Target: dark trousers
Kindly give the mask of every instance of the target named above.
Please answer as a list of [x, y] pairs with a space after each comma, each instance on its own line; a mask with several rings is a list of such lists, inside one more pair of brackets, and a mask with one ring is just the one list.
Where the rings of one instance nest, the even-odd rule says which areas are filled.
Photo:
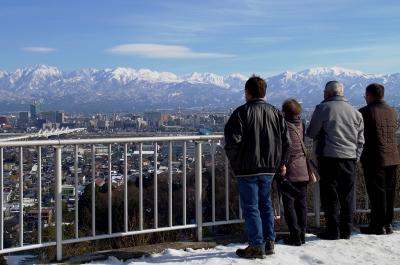
[[281, 190], [283, 206], [284, 208], [284, 216], [289, 229], [290, 235], [293, 240], [299, 242], [301, 233], [305, 233], [307, 220], [307, 186], [308, 182], [292, 182], [293, 186], [299, 191], [298, 195], [288, 190]]
[[318, 162], [318, 166], [320, 177], [320, 195], [322, 207], [324, 211], [326, 224], [326, 232], [333, 236], [346, 236], [351, 234], [353, 221], [354, 186], [356, 163], [356, 159], [343, 159], [323, 157], [319, 157]]
[[393, 212], [395, 193], [397, 173], [397, 166], [378, 167], [365, 163], [363, 163], [364, 174], [366, 185], [371, 207], [371, 213], [370, 226], [376, 228], [381, 228], [385, 226], [391, 225], [393, 220]]

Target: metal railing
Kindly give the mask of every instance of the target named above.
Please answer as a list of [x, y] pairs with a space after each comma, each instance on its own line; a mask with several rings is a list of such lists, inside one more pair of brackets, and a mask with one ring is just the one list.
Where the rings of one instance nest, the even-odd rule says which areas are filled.
[[[197, 229], [197, 239], [202, 240], [202, 227], [244, 222], [240, 219], [229, 220], [229, 204], [228, 167], [226, 167], [225, 179], [226, 199], [225, 203], [226, 213], [225, 221], [217, 221], [215, 217], [215, 153], [216, 141], [220, 141], [223, 137], [219, 134], [210, 136], [187, 136], [163, 137], [115, 138], [75, 140], [51, 140], [29, 141], [16, 141], [0, 142], [0, 206], [3, 210], [0, 216], [0, 254], [52, 246], [56, 246], [56, 254], [57, 260], [62, 260], [62, 245], [86, 241], [119, 237], [149, 233], [193, 228]], [[18, 148], [19, 152], [19, 247], [4, 248], [4, 218], [3, 183], [4, 177], [3, 154], [5, 148]], [[24, 244], [24, 148], [33, 148], [37, 148], [38, 156], [37, 182], [38, 194], [38, 237], [37, 244]], [[55, 175], [55, 223], [56, 237], [55, 241], [42, 243], [42, 203], [41, 182], [42, 178], [41, 151], [43, 147], [54, 148], [55, 163], [54, 167]], [[91, 163], [92, 167], [91, 190], [91, 211], [92, 217], [91, 224], [92, 236], [79, 237], [79, 220], [78, 211], [79, 207], [78, 186], [78, 149], [80, 145], [91, 145]], [[75, 227], [74, 231], [75, 237], [71, 239], [63, 239], [62, 194], [62, 147], [74, 145], [75, 206], [75, 214], [74, 219]], [[96, 175], [96, 144], [107, 145], [108, 153], [108, 173], [107, 184], [108, 194], [107, 198], [108, 204], [108, 234], [96, 235], [96, 207], [95, 203]], [[124, 201], [124, 232], [112, 232], [112, 184], [111, 171], [112, 167], [111, 150], [111, 144], [122, 144], [124, 148], [124, 173], [123, 177]], [[128, 144], [137, 144], [139, 148], [139, 230], [130, 231], [128, 225]], [[143, 146], [146, 142], [154, 145], [154, 151], [153, 158], [155, 167], [153, 179], [154, 191], [154, 223], [152, 229], [144, 229], [143, 220]], [[158, 142], [168, 142], [168, 226], [159, 228], [158, 217], [159, 213], [158, 206], [157, 178]], [[173, 219], [172, 176], [172, 154], [173, 142], [179, 141], [183, 143], [182, 205], [182, 225], [173, 225]], [[202, 198], [202, 144], [206, 142], [211, 142], [213, 200], [212, 201], [212, 221], [203, 223]], [[186, 193], [186, 168], [187, 142], [194, 142], [195, 146], [195, 215], [196, 223], [187, 224]]]
[[[217, 220], [216, 213], [216, 158], [217, 142], [223, 139], [223, 135], [208, 135], [203, 136], [146, 137], [63, 140], [17, 141], [0, 142], [0, 206], [2, 210], [0, 217], [0, 254], [10, 253], [23, 250], [29, 250], [43, 247], [56, 246], [56, 260], [61, 260], [63, 256], [62, 246], [68, 244], [94, 240], [120, 237], [157, 232], [187, 229], [196, 229], [197, 240], [201, 241], [203, 236], [203, 227], [243, 223], [239, 199], [239, 214], [237, 219], [230, 219], [230, 199], [229, 168], [227, 159], [224, 155], [224, 186], [225, 198], [224, 205], [225, 211], [223, 220]], [[8, 148], [18, 148], [19, 172], [19, 246], [4, 248], [4, 182], [4, 151]], [[36, 148], [38, 154], [37, 159], [38, 219], [37, 244], [24, 244], [24, 148]], [[54, 167], [55, 209], [56, 214], [55, 223], [55, 241], [42, 242], [42, 148], [53, 148], [55, 161]], [[90, 185], [91, 193], [91, 235], [79, 237], [79, 217], [78, 213], [79, 207], [78, 182], [78, 148], [83, 145], [91, 145], [91, 181]], [[73, 146], [74, 159], [73, 161], [75, 189], [74, 222], [74, 238], [63, 239], [62, 192], [63, 179], [62, 164], [62, 148], [66, 146]], [[99, 144], [107, 146], [108, 168], [107, 182], [108, 230], [106, 234], [96, 234], [96, 182], [96, 147]], [[113, 232], [112, 199], [112, 144], [123, 145], [123, 232]], [[139, 201], [138, 229], [130, 231], [128, 220], [128, 144], [134, 144], [138, 146], [138, 165], [139, 175], [138, 179]], [[152, 228], [144, 228], [143, 169], [143, 146], [147, 143], [151, 143], [154, 147], [153, 153], [154, 169], [153, 177], [154, 199], [153, 209], [154, 213]], [[168, 225], [159, 227], [158, 188], [158, 172], [157, 167], [159, 155], [159, 142], [168, 142], [168, 208]], [[182, 224], [174, 225], [173, 218], [173, 145], [176, 141], [182, 143], [182, 219]], [[202, 148], [205, 143], [210, 143], [211, 171], [211, 221], [203, 223], [203, 165], [202, 161], [204, 153]], [[194, 143], [195, 183], [195, 223], [187, 222], [187, 143]], [[315, 216], [315, 225], [320, 226], [320, 210], [319, 187], [317, 183], [313, 188], [313, 204], [314, 212], [308, 215]], [[356, 211], [365, 212], [368, 207], [367, 201], [364, 209], [356, 209]]]

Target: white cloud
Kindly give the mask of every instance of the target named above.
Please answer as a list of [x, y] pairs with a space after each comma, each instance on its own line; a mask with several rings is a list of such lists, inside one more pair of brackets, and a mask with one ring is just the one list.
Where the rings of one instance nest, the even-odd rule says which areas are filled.
[[56, 49], [48, 47], [32, 46], [30, 47], [23, 47], [22, 50], [27, 52], [40, 53], [51, 53], [56, 51]]
[[320, 55], [340, 54], [353, 53], [357, 53], [368, 52], [370, 51], [379, 49], [379, 47], [371, 46], [369, 47], [355, 47], [345, 48], [329, 49], [315, 50], [310, 52], [311, 54]]
[[294, 39], [293, 37], [273, 36], [269, 37], [246, 37], [242, 39], [243, 42], [251, 44], [258, 44], [269, 45], [283, 43], [288, 42]]
[[226, 58], [235, 57], [231, 54], [198, 52], [193, 51], [189, 48], [184, 46], [172, 45], [151, 44], [145, 43], [140, 44], [128, 44], [118, 45], [111, 48], [106, 51], [115, 54], [138, 56], [149, 58], [174, 59], [207, 59]]

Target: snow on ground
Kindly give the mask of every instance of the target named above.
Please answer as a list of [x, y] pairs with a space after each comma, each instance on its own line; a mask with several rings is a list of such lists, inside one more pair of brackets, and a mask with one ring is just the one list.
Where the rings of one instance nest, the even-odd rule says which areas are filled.
[[155, 254], [146, 258], [131, 260], [124, 262], [112, 257], [102, 262], [93, 262], [88, 264], [95, 265], [109, 265], [113, 264], [128, 265], [153, 264], [192, 264], [225, 265], [238, 264], [242, 265], [251, 264], [281, 264], [285, 265], [296, 264], [364, 264], [400, 264], [400, 230], [396, 230], [394, 234], [382, 236], [372, 235], [354, 234], [350, 240], [340, 240], [332, 241], [320, 240], [314, 235], [308, 234], [306, 240], [306, 244], [300, 247], [287, 246], [279, 242], [275, 245], [275, 255], [269, 256], [263, 260], [258, 259], [254, 260], [240, 259], [235, 254], [236, 249], [246, 247], [244, 244], [231, 244], [227, 246], [217, 246], [216, 248], [207, 250], [176, 250], [168, 249], [159, 254]]
[[17, 265], [21, 263], [26, 259], [34, 258], [34, 256], [30, 255], [8, 255], [10, 256], [5, 256], [6, 262], [7, 260], [7, 265]]

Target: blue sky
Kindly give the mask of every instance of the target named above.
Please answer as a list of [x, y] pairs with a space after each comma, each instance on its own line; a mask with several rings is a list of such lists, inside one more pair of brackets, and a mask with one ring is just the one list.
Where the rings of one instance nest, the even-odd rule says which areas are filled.
[[389, 73], [400, 72], [400, 1], [342, 0], [328, 1], [308, 0], [294, 1], [240, 0], [196, 1], [155, 0], [147, 1], [133, 0], [129, 1], [113, 0], [24, 1], [20, 0], [10, 1], [0, 0], [0, 69], [12, 71], [18, 68], [40, 64], [52, 65], [68, 71], [87, 67], [108, 68], [120, 66], [167, 71], [183, 74], [194, 72], [234, 73], [270, 75], [288, 70], [297, 71], [316, 66], [337, 66], [360, 70], [370, 73]]

